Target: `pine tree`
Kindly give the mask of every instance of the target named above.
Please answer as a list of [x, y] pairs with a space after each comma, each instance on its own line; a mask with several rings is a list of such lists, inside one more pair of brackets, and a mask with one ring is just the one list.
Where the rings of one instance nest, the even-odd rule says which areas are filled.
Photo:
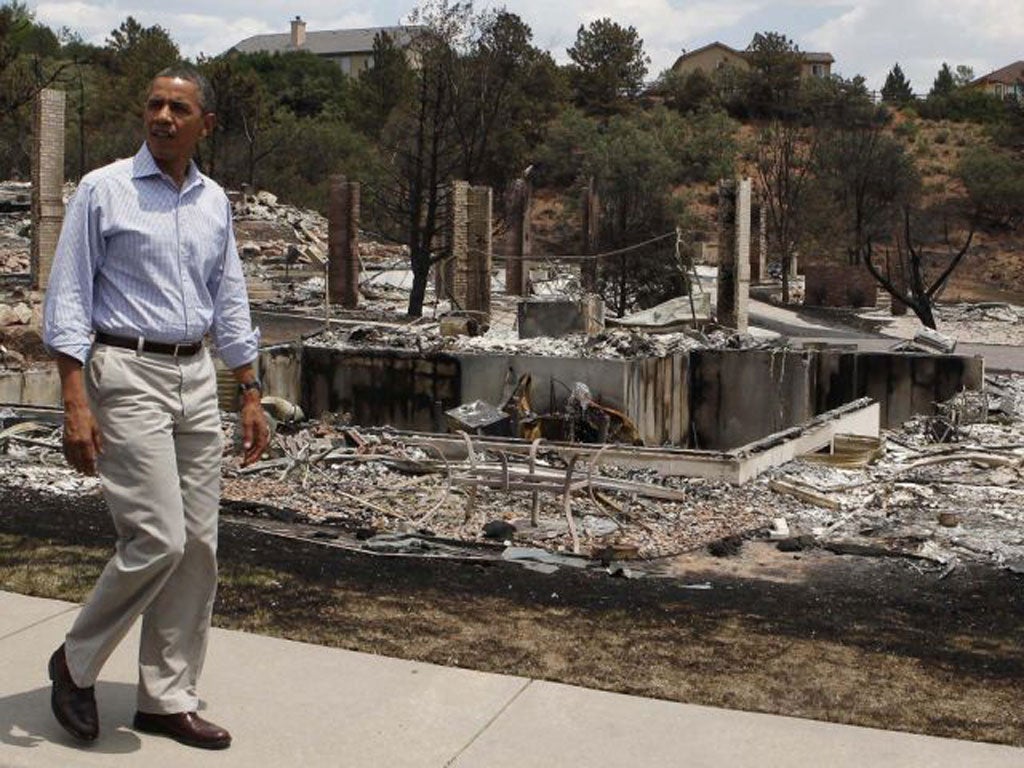
[[905, 76], [899, 64], [897, 62], [887, 76], [881, 91], [882, 102], [902, 106], [912, 102], [914, 97], [910, 83]]
[[935, 79], [931, 90], [928, 97], [943, 97], [951, 95], [956, 86], [955, 80], [952, 72], [948, 64], [944, 62]]

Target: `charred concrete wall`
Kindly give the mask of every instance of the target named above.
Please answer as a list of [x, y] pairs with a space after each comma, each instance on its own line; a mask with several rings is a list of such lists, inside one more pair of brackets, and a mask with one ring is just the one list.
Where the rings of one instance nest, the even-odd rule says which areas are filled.
[[265, 348], [261, 350], [259, 360], [260, 377], [264, 387], [265, 394], [282, 398], [296, 404], [302, 404], [302, 368], [303, 348], [300, 343]]
[[625, 362], [621, 360], [549, 357], [505, 354], [465, 354], [458, 357], [462, 373], [462, 392], [466, 402], [480, 399], [500, 406], [512, 387], [524, 373], [532, 377], [531, 402], [534, 411], [538, 413], [549, 412], [563, 406], [575, 382], [585, 382], [595, 397], [599, 397], [602, 403], [621, 410], [626, 403], [625, 380]]
[[731, 449], [774, 432], [803, 423], [812, 417], [864, 396], [880, 403], [882, 427], [895, 427], [916, 414], [934, 414], [936, 403], [942, 403], [964, 389], [977, 390], [983, 387], [984, 369], [982, 358], [974, 357], [852, 352], [825, 350], [771, 352], [762, 350], [699, 350], [690, 354], [689, 386], [690, 428], [684, 446], [702, 449]]
[[600, 403], [621, 411], [634, 422], [647, 445], [667, 444], [709, 450], [728, 450], [805, 422], [820, 414], [867, 395], [880, 403], [882, 426], [893, 427], [916, 414], [934, 414], [935, 406], [964, 389], [981, 389], [985, 370], [981, 358], [854, 352], [838, 350], [701, 350], [658, 358], [625, 360], [484, 354], [426, 354], [380, 350], [341, 350], [281, 347], [265, 351], [261, 363], [268, 393], [298, 402], [312, 418], [326, 411], [351, 413], [354, 424], [434, 431], [446, 430], [444, 410], [479, 399], [500, 406], [519, 377], [528, 372], [532, 377], [531, 404], [537, 414], [561, 410], [574, 383], [583, 381]]
[[591, 335], [597, 334], [604, 329], [604, 304], [600, 296], [593, 294], [587, 294], [578, 300], [555, 298], [532, 298], [520, 301], [517, 307], [517, 325], [520, 338], [559, 337], [580, 333]]
[[981, 390], [984, 384], [984, 365], [981, 357], [847, 352], [824, 350], [817, 353], [818, 358], [813, 389], [816, 393], [815, 412], [821, 413], [857, 398], [867, 396], [881, 404], [881, 423], [883, 427], [895, 427], [916, 414], [934, 414], [936, 403], [947, 401], [962, 390]]
[[699, 449], [728, 449], [742, 445], [774, 432], [803, 423], [814, 415], [810, 373], [812, 352], [753, 350], [699, 350], [690, 353], [690, 395], [691, 423], [686, 446]]
[[62, 393], [59, 375], [55, 365], [16, 371], [0, 371], [0, 403], [15, 405], [31, 405], [57, 407], [62, 405]]
[[351, 414], [353, 424], [369, 426], [386, 426], [427, 431], [444, 431], [446, 426], [444, 411], [462, 403], [459, 360], [446, 354], [427, 354], [390, 350], [340, 350], [316, 347], [305, 347], [301, 357], [301, 405], [308, 417], [316, 417], [326, 412]]
[[690, 374], [691, 358], [688, 354], [680, 353], [671, 356], [630, 361], [627, 371], [624, 411], [635, 422], [646, 445], [687, 445], [691, 421], [691, 397]]
[[466, 403], [478, 399], [500, 406], [510, 391], [509, 382], [516, 383], [524, 373], [532, 376], [531, 405], [536, 413], [545, 413], [562, 410], [574, 384], [578, 382], [585, 383], [594, 397], [603, 405], [619, 410], [635, 423], [644, 442], [649, 445], [682, 444], [689, 426], [689, 410], [687, 372], [688, 359], [685, 353], [666, 357], [634, 360], [503, 355], [464, 355], [459, 357], [462, 373], [462, 392]]

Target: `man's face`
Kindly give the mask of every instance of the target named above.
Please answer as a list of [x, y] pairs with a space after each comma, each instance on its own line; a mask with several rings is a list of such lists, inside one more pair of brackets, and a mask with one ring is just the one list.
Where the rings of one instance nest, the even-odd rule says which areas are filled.
[[213, 113], [204, 113], [201, 108], [198, 88], [195, 83], [178, 78], [160, 77], [153, 81], [145, 106], [144, 121], [147, 143], [151, 153], [158, 162], [186, 162], [192, 158], [198, 142], [212, 130], [214, 118]]

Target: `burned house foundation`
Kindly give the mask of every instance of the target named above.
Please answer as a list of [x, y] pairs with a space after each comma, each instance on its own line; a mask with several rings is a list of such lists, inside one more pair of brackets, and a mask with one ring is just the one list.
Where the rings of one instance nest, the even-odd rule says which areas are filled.
[[[468, 402], [482, 401], [499, 406], [508, 398], [512, 385], [529, 375], [531, 408], [540, 415], [563, 410], [575, 382], [585, 383], [596, 401], [627, 416], [644, 445], [725, 452], [803, 424], [864, 397], [878, 404], [879, 427], [894, 426], [917, 414], [933, 413], [935, 405], [965, 390], [981, 389], [984, 376], [982, 359], [969, 357], [855, 352], [843, 350], [731, 350], [697, 349], [665, 356], [630, 359], [470, 353], [458, 351], [430, 352], [307, 344], [269, 348], [262, 353], [261, 364], [269, 393], [298, 403], [311, 418], [328, 412], [346, 414], [355, 425], [437, 432], [447, 431], [446, 411]], [[563, 438], [554, 427], [547, 438]]]

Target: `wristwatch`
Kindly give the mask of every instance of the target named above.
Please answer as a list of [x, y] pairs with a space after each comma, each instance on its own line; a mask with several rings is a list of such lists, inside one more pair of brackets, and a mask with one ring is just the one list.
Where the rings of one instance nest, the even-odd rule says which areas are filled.
[[254, 390], [261, 394], [263, 391], [261, 382], [258, 378], [253, 380], [239, 384], [239, 393], [243, 395], [248, 391]]

